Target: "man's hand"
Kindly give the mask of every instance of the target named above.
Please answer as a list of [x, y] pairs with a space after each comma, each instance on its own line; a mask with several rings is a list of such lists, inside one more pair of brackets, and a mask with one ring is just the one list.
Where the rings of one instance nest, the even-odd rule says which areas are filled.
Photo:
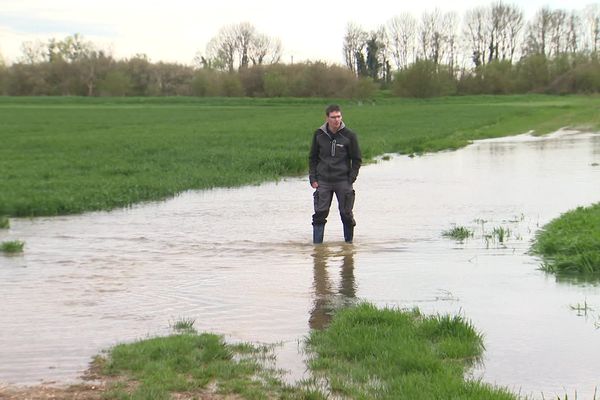
[[311, 186], [315, 189], [317, 189], [319, 185], [317, 181], [313, 181], [315, 182], [312, 182]]

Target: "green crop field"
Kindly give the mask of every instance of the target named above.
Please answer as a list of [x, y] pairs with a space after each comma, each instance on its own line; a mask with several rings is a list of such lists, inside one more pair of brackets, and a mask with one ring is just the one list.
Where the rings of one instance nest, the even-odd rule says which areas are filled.
[[[250, 184], [306, 173], [308, 151], [312, 133], [324, 120], [324, 107], [332, 101], [321, 99], [133, 98], [98, 98], [40, 97], [30, 98], [0, 97], [0, 215], [17, 216], [55, 215], [114, 208], [148, 200], [164, 199], [184, 190]], [[340, 101], [346, 124], [358, 133], [365, 160], [383, 153], [420, 153], [464, 146], [472, 139], [518, 134], [533, 130], [544, 133], [566, 126], [596, 129], [600, 124], [600, 97], [527, 95], [523, 96], [479, 96], [413, 100], [381, 97], [373, 102], [363, 103]]]

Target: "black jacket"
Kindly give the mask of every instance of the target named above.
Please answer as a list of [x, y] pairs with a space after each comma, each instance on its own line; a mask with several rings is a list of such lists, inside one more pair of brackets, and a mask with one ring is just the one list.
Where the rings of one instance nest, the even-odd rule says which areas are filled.
[[316, 181], [334, 182], [338, 182], [346, 180], [352, 183], [356, 180], [362, 162], [362, 158], [356, 134], [349, 129], [343, 124], [335, 134], [330, 132], [325, 124], [314, 132], [309, 158], [309, 177], [311, 184]]

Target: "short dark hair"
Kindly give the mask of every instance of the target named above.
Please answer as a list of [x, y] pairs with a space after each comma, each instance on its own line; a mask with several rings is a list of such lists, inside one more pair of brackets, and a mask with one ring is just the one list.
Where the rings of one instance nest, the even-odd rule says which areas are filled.
[[330, 113], [336, 111], [341, 112], [341, 109], [339, 105], [335, 104], [332, 104], [328, 106], [325, 111], [326, 116], [329, 116]]

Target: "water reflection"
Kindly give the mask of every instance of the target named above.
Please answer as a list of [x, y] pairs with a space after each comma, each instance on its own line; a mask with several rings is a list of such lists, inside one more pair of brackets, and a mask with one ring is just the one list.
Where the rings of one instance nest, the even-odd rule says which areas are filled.
[[555, 279], [557, 283], [568, 284], [577, 286], [581, 286], [600, 287], [600, 276], [596, 274], [585, 275], [567, 274], [563, 273], [555, 274], [547, 273], [546, 275]]
[[[354, 255], [355, 251], [353, 245], [349, 244], [345, 244], [340, 247], [331, 247], [326, 244], [316, 246], [312, 255], [314, 264], [314, 282], [313, 286], [314, 290], [314, 303], [309, 318], [309, 327], [312, 329], [322, 329], [328, 326], [335, 309], [353, 302], [356, 297], [356, 286], [354, 274]], [[339, 282], [337, 286], [329, 275], [329, 270], [333, 270], [339, 267]], [[337, 264], [341, 261], [341, 265]]]

